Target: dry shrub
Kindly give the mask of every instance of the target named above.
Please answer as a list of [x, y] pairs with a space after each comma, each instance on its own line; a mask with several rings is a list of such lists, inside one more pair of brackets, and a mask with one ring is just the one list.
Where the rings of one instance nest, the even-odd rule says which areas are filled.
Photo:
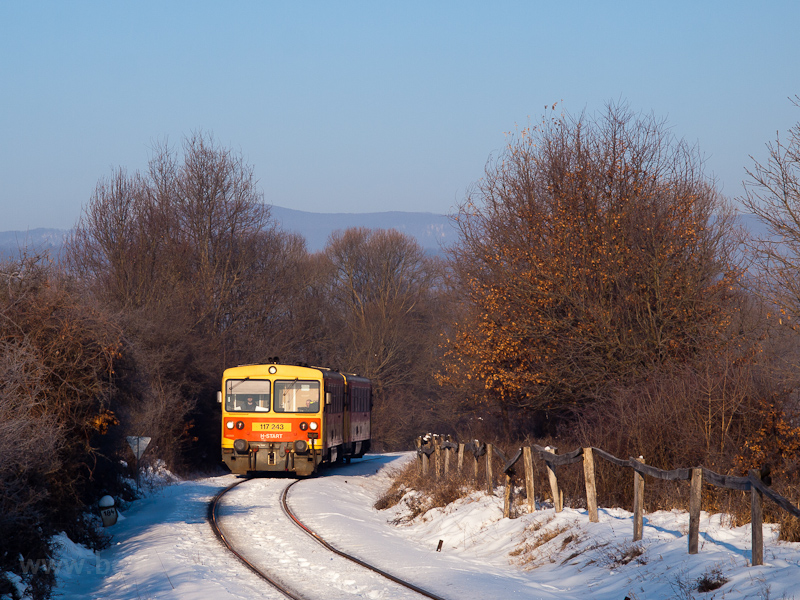
[[[552, 524], [555, 519], [552, 515], [543, 519], [537, 519], [527, 526], [523, 532], [521, 540], [516, 549], [511, 552], [510, 556], [514, 558], [514, 563], [527, 568], [536, 568], [540, 559], [546, 558], [550, 562], [555, 562], [558, 555], [571, 545], [577, 545], [581, 540], [580, 536], [574, 532], [562, 537], [559, 537], [573, 529], [574, 524]], [[567, 560], [574, 558], [579, 554], [576, 552], [571, 554]]]
[[408, 522], [432, 509], [444, 507], [470, 494], [475, 489], [473, 480], [464, 474], [452, 471], [446, 476], [435, 477], [433, 471], [433, 464], [427, 475], [423, 475], [419, 461], [411, 461], [403, 467], [392, 474], [392, 483], [385, 493], [379, 497], [374, 506], [377, 510], [383, 510], [396, 505], [405, 499], [406, 504], [409, 510], [397, 522]]
[[[647, 464], [665, 470], [702, 466], [723, 474], [738, 475], [743, 474], [736, 455], [765, 420], [765, 397], [773, 396], [768, 384], [759, 378], [754, 366], [721, 353], [702, 365], [661, 370], [644, 382], [628, 388], [617, 389], [614, 394], [589, 406], [577, 419], [576, 436], [581, 446], [593, 445], [623, 459], [642, 456]], [[602, 502], [627, 506], [632, 500], [631, 472], [600, 461], [597, 467], [599, 497]], [[686, 482], [672, 482], [647, 478], [647, 510], [685, 508], [688, 498]], [[738, 498], [727, 490], [704, 489], [704, 507], [712, 510], [737, 509]]]
[[[783, 511], [778, 521], [780, 529], [779, 540], [790, 542], [800, 542], [800, 519]], [[797, 506], [798, 502], [795, 502], [795, 506]]]
[[[722, 523], [730, 527], [740, 527], [751, 522], [751, 499], [750, 492], [736, 491], [712, 487], [706, 485], [702, 491], [701, 502], [702, 509], [712, 514], [719, 513], [723, 515]], [[770, 521], [765, 510], [765, 521]], [[688, 498], [686, 505], [688, 508]]]
[[612, 546], [606, 545], [602, 547], [602, 564], [607, 567], [613, 569], [634, 562], [641, 565], [647, 564], [646, 548], [640, 543], [633, 542], [631, 543], [624, 543]]
[[397, 486], [394, 484], [382, 495], [378, 498], [373, 507], [378, 510], [385, 510], [398, 504], [406, 494], [407, 488], [403, 485]]
[[719, 567], [715, 567], [710, 570], [705, 572], [697, 581], [697, 592], [706, 593], [718, 589], [724, 585], [728, 580], [722, 573], [721, 569]]
[[[765, 501], [764, 507], [765, 520], [779, 523], [779, 539], [783, 541], [792, 542], [800, 542], [800, 518], [796, 517], [769, 501]], [[792, 478], [786, 477], [773, 486], [775, 490], [786, 498], [796, 507], [800, 507], [800, 483], [797, 479], [797, 471], [792, 471]]]
[[[753, 469], [758, 470], [763, 482], [788, 499], [797, 507], [800, 499], [800, 486], [797, 482], [800, 470], [800, 427], [794, 425], [800, 422], [800, 416], [790, 403], [777, 397], [774, 402], [766, 406], [760, 428], [750, 435], [737, 456], [737, 466], [742, 475]], [[780, 523], [780, 539], [787, 541], [800, 541], [800, 521], [771, 502], [767, 500], [764, 505], [764, 520]], [[748, 512], [745, 522], [750, 521]]]
[[373, 506], [378, 510], [384, 510], [392, 507], [399, 503], [410, 488], [410, 484], [417, 479], [416, 467], [415, 463], [408, 463], [403, 467], [398, 469], [394, 469], [389, 473], [392, 480], [390, 487], [379, 497]]

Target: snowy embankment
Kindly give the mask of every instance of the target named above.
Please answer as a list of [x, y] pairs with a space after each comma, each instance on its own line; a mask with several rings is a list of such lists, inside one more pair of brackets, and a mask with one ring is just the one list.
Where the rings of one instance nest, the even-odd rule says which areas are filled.
[[[617, 509], [600, 511], [600, 523], [589, 523], [586, 511], [566, 509], [558, 514], [548, 507], [512, 520], [502, 518], [502, 499], [477, 492], [444, 509], [436, 509], [408, 524], [390, 523], [403, 517], [404, 504], [381, 512], [372, 508], [376, 499], [389, 485], [388, 469], [404, 461], [404, 455], [383, 455], [327, 471], [323, 476], [298, 483], [290, 493], [289, 502], [300, 518], [338, 547], [446, 598], [624, 599], [667, 598], [800, 598], [800, 544], [778, 543], [776, 526], [764, 526], [764, 566], [750, 567], [750, 527], [727, 528], [719, 515], [702, 515], [700, 554], [691, 557], [687, 552], [688, 513], [676, 511], [646, 514], [643, 541], [633, 545], [631, 513]], [[114, 536], [111, 548], [92, 554], [65, 541], [56, 597], [133, 599], [146, 598], [281, 598], [221, 547], [206, 521], [207, 503], [217, 491], [235, 480], [231, 475], [173, 484], [132, 505], [122, 521], [107, 530]], [[310, 589], [326, 599], [326, 592], [373, 599], [397, 597], [394, 588], [376, 581], [366, 581], [338, 564], [320, 548], [313, 551], [287, 538], [287, 531], [270, 531], [273, 505], [261, 502], [258, 486], [269, 486], [262, 479], [238, 487], [240, 500], [228, 508], [230, 532], [239, 540], [251, 540], [250, 550], [270, 562], [292, 565], [297, 575], [314, 581]], [[696, 587], [700, 581], [726, 581], [720, 588], [702, 594]]]

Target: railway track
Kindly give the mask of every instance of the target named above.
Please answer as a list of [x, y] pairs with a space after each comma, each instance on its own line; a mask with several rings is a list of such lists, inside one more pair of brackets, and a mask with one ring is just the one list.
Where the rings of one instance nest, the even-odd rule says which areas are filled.
[[235, 549], [222, 530], [217, 515], [217, 510], [220, 501], [224, 495], [234, 488], [249, 480], [242, 479], [221, 490], [212, 500], [209, 504], [208, 517], [209, 522], [216, 536], [230, 552], [234, 554], [245, 566], [289, 598], [293, 600], [305, 600], [292, 592], [277, 580], [271, 577], [243, 555]]
[[[295, 589], [284, 581], [285, 577], [268, 572], [239, 548], [235, 547], [232, 539], [226, 535], [221, 525], [218, 513], [222, 498], [227, 494], [250, 479], [241, 479], [219, 492], [209, 504], [208, 513], [208, 520], [215, 534], [225, 546], [232, 553], [249, 569], [267, 582], [286, 597], [295, 600], [309, 600], [309, 595], [302, 595]], [[291, 509], [288, 502], [289, 492], [301, 480], [294, 480], [284, 486], [280, 493], [280, 506], [284, 515], [300, 530], [318, 544], [330, 552], [410, 591], [417, 595], [434, 600], [444, 600], [443, 598], [412, 583], [404, 580], [335, 547], [303, 523]]]

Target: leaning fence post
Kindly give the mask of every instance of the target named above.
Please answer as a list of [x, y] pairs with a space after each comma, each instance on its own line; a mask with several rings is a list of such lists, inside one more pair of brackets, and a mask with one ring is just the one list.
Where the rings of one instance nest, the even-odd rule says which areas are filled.
[[465, 443], [458, 443], [458, 458], [457, 467], [459, 475], [462, 471], [463, 461], [463, 457], [465, 449]]
[[450, 454], [450, 450], [449, 446], [444, 449], [444, 472], [445, 476], [447, 476], [449, 472]]
[[486, 443], [486, 479], [487, 491], [489, 495], [493, 495], [494, 484], [493, 475], [492, 465], [493, 453], [493, 448], [492, 444]]
[[596, 492], [595, 472], [592, 448], [588, 447], [583, 449], [583, 458], [584, 474], [587, 502], [587, 512], [589, 517], [589, 521], [595, 523], [599, 522], [597, 505]]
[[[638, 541], [642, 539], [643, 535], [644, 490], [644, 479], [638, 472], [634, 470], [634, 503], [633, 510], [634, 514], [633, 523], [633, 541]], [[641, 455], [637, 461], [644, 464], [644, 460]]]
[[699, 530], [699, 524], [701, 505], [702, 479], [703, 480], [702, 467], [692, 468], [690, 488], [689, 515], [689, 527], [688, 554], [698, 554]]
[[[752, 558], [751, 562], [752, 566], [763, 565], [763, 493], [751, 483], [751, 530]], [[751, 478], [760, 479], [758, 471], [750, 469], [749, 474]]]
[[531, 513], [535, 512], [534, 482], [533, 477], [533, 470], [532, 453], [530, 447], [524, 447], [523, 450], [524, 465], [525, 471], [526, 491], [528, 499], [528, 504], [529, 512]]
[[[555, 512], [561, 512], [563, 509], [563, 493], [559, 490], [555, 468], [550, 463], [546, 463], [547, 467], [549, 481], [553, 498], [553, 503]], [[544, 449], [556, 454], [557, 452], [557, 448], [552, 448], [548, 446]]]

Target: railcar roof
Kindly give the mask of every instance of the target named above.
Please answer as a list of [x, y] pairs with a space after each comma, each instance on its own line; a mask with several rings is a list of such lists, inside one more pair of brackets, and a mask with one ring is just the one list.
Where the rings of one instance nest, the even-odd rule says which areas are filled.
[[[323, 375], [328, 376], [334, 371], [325, 370], [317, 367], [308, 367], [293, 365], [271, 364], [253, 364], [251, 365], [242, 365], [226, 369], [223, 374], [223, 378], [227, 379], [231, 378], [262, 377], [280, 377], [303, 378], [321, 378]], [[276, 371], [273, 375], [269, 371], [270, 367], [275, 367]]]

